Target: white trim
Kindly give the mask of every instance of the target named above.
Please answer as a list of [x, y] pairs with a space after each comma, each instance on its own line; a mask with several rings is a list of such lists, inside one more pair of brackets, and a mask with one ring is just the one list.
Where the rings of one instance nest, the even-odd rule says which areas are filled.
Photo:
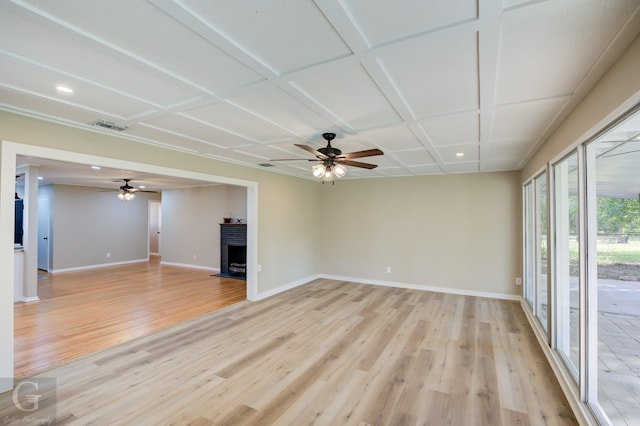
[[41, 300], [36, 296], [31, 296], [33, 297], [24, 297], [18, 300], [14, 301], [14, 303], [25, 303], [37, 301]]
[[375, 280], [326, 274], [318, 274], [303, 278], [268, 291], [259, 293], [256, 300], [261, 300], [306, 284], [317, 279], [328, 279], [338, 281], [343, 281], [371, 285], [427, 291], [478, 297], [516, 301], [522, 302], [522, 297], [519, 295], [500, 293], [487, 292], [439, 287], [389, 281]]
[[374, 285], [408, 289], [428, 291], [453, 294], [506, 300], [521, 301], [522, 297], [516, 294], [511, 294], [487, 292], [441, 287], [389, 281], [367, 279], [324, 274], [320, 274], [318, 277], [320, 278]]
[[[132, 170], [149, 173], [247, 187], [247, 263], [249, 267], [247, 277], [247, 299], [254, 300], [258, 287], [257, 265], [258, 221], [257, 209], [258, 203], [258, 183], [246, 180], [165, 167], [151, 164], [133, 162], [125, 160], [98, 156], [2, 140], [0, 144], [0, 200], [12, 199], [15, 189], [16, 156], [22, 155], [83, 164], [92, 164], [110, 168]], [[6, 286], [0, 282], [0, 324], [4, 324], [0, 329], [0, 377], [12, 377], [14, 369], [14, 356], [13, 279], [9, 279]], [[0, 215], [3, 219], [0, 224], [0, 270], [9, 277], [14, 277], [13, 252], [13, 218], [14, 212], [13, 203], [0, 202]], [[13, 379], [0, 386], [0, 393], [13, 388]]]
[[515, 294], [511, 294], [487, 292], [482, 292], [467, 290], [413, 284], [351, 277], [342, 276], [327, 274], [316, 274], [284, 285], [268, 291], [259, 293], [256, 300], [261, 300], [291, 289], [301, 286], [317, 279], [330, 279], [330, 280], [351, 282], [363, 284], [409, 289], [461, 295], [505, 300], [520, 301], [522, 304], [522, 296]]
[[215, 272], [220, 272], [219, 268], [205, 266], [199, 265], [195, 265], [175, 262], [161, 261], [160, 263], [161, 265], [182, 267], [194, 269], [205, 270]]
[[547, 341], [547, 337], [538, 321], [523, 300], [521, 306], [541, 348], [568, 402], [580, 425], [600, 425], [587, 405], [581, 402], [579, 397], [576, 393], [576, 389], [573, 379], [570, 374], [564, 369], [561, 361], [556, 353], [552, 351]]
[[143, 259], [139, 259], [117, 262], [106, 263], [100, 264], [88, 265], [75, 267], [58, 269], [47, 271], [52, 274], [67, 272], [88, 270], [120, 265], [130, 264], [135, 263], [147, 262], [150, 260], [147, 258]]
[[315, 275], [297, 280], [287, 284], [277, 287], [273, 289], [262, 292], [256, 294], [254, 299], [250, 299], [248, 300], [256, 301], [264, 299], [294, 288], [304, 285], [321, 277], [320, 275]]

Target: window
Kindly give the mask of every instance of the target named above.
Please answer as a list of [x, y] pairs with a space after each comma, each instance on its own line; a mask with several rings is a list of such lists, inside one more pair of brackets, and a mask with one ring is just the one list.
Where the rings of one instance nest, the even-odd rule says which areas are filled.
[[534, 179], [535, 199], [535, 273], [534, 281], [535, 283], [535, 304], [534, 313], [544, 330], [547, 332], [548, 322], [548, 229], [547, 192], [547, 174], [545, 172]]
[[547, 173], [543, 172], [526, 185], [523, 190], [524, 218], [524, 298], [545, 332], [547, 331], [548, 315], [547, 240], [548, 217], [547, 204]]
[[580, 301], [579, 283], [580, 273], [580, 265], [579, 222], [580, 214], [578, 168], [578, 154], [575, 152], [553, 166], [554, 185], [555, 249], [554, 253], [555, 263], [556, 315], [556, 348], [577, 383], [579, 372]]

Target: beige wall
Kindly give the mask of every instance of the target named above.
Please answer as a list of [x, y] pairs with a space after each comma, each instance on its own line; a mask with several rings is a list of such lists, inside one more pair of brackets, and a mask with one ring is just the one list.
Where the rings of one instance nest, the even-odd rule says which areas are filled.
[[530, 178], [548, 162], [572, 145], [586, 141], [624, 112], [640, 101], [640, 36], [633, 41], [620, 58], [578, 105], [567, 118], [552, 134], [525, 166], [522, 171], [522, 181]]
[[54, 185], [51, 195], [51, 223], [50, 236], [53, 250], [50, 255], [53, 272], [68, 269], [147, 259], [148, 253], [148, 200], [161, 198], [156, 194], [138, 193], [135, 202], [124, 202], [117, 199], [114, 192], [101, 192], [98, 188], [66, 185]]
[[293, 281], [302, 279], [320, 273], [315, 254], [319, 232], [314, 224], [320, 219], [318, 199], [314, 196], [318, 188], [316, 182], [284, 176], [255, 168], [245, 167], [122, 139], [117, 137], [54, 124], [0, 111], [0, 140], [92, 155], [140, 163], [210, 175], [238, 179], [257, 183], [258, 193], [258, 263], [262, 265], [262, 272], [258, 276], [258, 293], [266, 292]]
[[220, 270], [220, 226], [225, 212], [233, 212], [233, 217], [242, 219], [246, 224], [246, 188], [229, 185], [214, 185], [162, 191], [162, 216], [161, 249], [162, 261], [166, 262]]
[[[521, 276], [519, 268], [521, 247], [520, 190], [519, 173], [515, 172], [490, 173], [342, 181], [333, 186], [325, 184], [322, 189], [323, 219], [321, 223], [322, 243], [321, 268], [325, 274], [456, 290], [512, 295], [519, 294], [522, 288], [514, 285], [515, 278]], [[386, 273], [390, 265], [392, 273]]]

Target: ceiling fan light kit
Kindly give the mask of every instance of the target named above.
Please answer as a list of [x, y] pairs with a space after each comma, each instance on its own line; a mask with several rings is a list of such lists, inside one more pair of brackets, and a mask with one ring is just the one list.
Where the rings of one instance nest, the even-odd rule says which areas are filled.
[[117, 194], [117, 199], [124, 201], [130, 201], [135, 199], [135, 192], [142, 192], [155, 193], [158, 191], [145, 190], [139, 189], [134, 187], [129, 184], [132, 180], [127, 178], [119, 179], [113, 181], [115, 182], [124, 182], [124, 185], [121, 185]]
[[[374, 169], [378, 165], [353, 161], [352, 158], [359, 158], [380, 155], [385, 155], [380, 149], [372, 149], [343, 154], [341, 150], [331, 146], [331, 141], [336, 138], [336, 133], [325, 133], [321, 136], [327, 141], [327, 146], [317, 150], [308, 145], [296, 144], [294, 145], [316, 156], [317, 160], [303, 160], [306, 161], [317, 161], [319, 163], [312, 166], [311, 170], [314, 177], [322, 180], [322, 183], [327, 182], [334, 184], [334, 177], [339, 179], [347, 175], [347, 165], [354, 167], [369, 169]], [[302, 159], [281, 159], [272, 161], [293, 161]]]
[[125, 190], [120, 190], [117, 195], [117, 198], [124, 201], [130, 201], [134, 199], [135, 199], [135, 195], [133, 192], [123, 191]]

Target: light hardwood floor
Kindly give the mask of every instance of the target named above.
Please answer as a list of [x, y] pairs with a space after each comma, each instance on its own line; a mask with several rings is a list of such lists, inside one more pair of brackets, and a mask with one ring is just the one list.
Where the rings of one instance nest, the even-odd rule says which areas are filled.
[[98, 350], [142, 336], [246, 299], [246, 285], [244, 281], [226, 278], [212, 277], [210, 271], [162, 265], [158, 257], [152, 257], [150, 261], [90, 270], [46, 275], [46, 279], [38, 281], [38, 294], [41, 301], [14, 304], [15, 356], [14, 377], [24, 377]]
[[[258, 302], [244, 301], [138, 339], [87, 356], [36, 376], [57, 379], [56, 391], [44, 391], [42, 416], [55, 407], [59, 422], [75, 424], [282, 425], [397, 425], [406, 424], [449, 425], [570, 425], [577, 424], [518, 303], [514, 302], [324, 280], [316, 281]], [[0, 395], [0, 417], [24, 414], [13, 408], [10, 392]]]

